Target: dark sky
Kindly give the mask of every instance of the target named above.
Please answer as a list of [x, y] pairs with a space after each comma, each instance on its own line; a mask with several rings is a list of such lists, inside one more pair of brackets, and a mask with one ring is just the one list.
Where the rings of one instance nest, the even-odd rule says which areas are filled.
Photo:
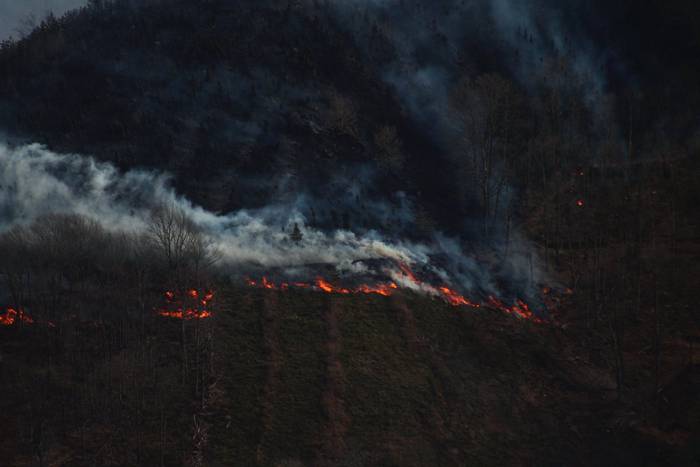
[[19, 34], [16, 30], [21, 27], [22, 20], [33, 14], [39, 22], [45, 16], [48, 11], [52, 11], [56, 16], [60, 16], [67, 10], [81, 6], [88, 2], [86, 0], [0, 0], [0, 41], [10, 36], [17, 38]]

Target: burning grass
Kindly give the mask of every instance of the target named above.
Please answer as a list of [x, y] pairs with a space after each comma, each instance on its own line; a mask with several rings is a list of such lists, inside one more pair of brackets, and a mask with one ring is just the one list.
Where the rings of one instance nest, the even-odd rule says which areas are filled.
[[264, 276], [259, 280], [246, 279], [247, 286], [258, 288], [285, 291], [291, 288], [306, 289], [329, 294], [352, 295], [364, 294], [369, 295], [391, 296], [402, 288], [418, 291], [430, 296], [436, 297], [453, 306], [474, 308], [489, 307], [520, 318], [537, 322], [544, 322], [523, 299], [517, 299], [513, 304], [508, 305], [502, 300], [490, 295], [485, 302], [478, 302], [466, 297], [455, 290], [445, 285], [436, 286], [419, 279], [415, 273], [405, 264], [399, 264], [399, 271], [389, 271], [394, 280], [385, 282], [359, 284], [353, 287], [346, 287], [337, 285], [322, 277], [317, 277], [314, 282], [281, 282], [277, 283]]
[[20, 309], [11, 308], [7, 308], [3, 314], [0, 314], [0, 325], [5, 326], [10, 326], [19, 323], [32, 324], [34, 323], [34, 319], [20, 308]]
[[211, 291], [200, 291], [196, 289], [189, 289], [184, 292], [177, 292], [169, 290], [163, 293], [167, 303], [165, 307], [155, 310], [159, 315], [165, 317], [189, 320], [210, 318], [212, 314], [209, 308], [211, 303], [214, 298], [214, 293]]

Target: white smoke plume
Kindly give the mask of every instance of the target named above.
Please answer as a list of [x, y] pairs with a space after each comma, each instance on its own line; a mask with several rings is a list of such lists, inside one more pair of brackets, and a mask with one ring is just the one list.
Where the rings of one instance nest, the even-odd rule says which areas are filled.
[[[384, 232], [368, 231], [360, 234], [345, 230], [326, 231], [307, 226], [302, 207], [309, 202], [301, 195], [289, 202], [253, 210], [243, 210], [226, 214], [213, 213], [193, 204], [172, 189], [168, 175], [141, 170], [120, 171], [108, 163], [100, 163], [89, 157], [71, 154], [57, 154], [38, 144], [11, 146], [0, 143], [0, 232], [47, 214], [79, 214], [99, 221], [109, 230], [139, 232], [146, 231], [152, 210], [163, 205], [175, 206], [185, 212], [211, 240], [212, 246], [221, 258], [222, 268], [234, 274], [273, 269], [289, 274], [322, 265], [334, 268], [338, 275], [350, 278], [362, 274], [382, 272], [387, 277], [396, 277], [401, 263], [426, 273], [448, 285], [467, 291], [483, 293], [502, 293], [499, 271], [492, 271], [493, 264], [480, 263], [464, 255], [456, 241], [438, 237], [431, 244], [419, 243], [388, 237]], [[525, 260], [514, 254], [509, 269], [500, 271], [509, 276]], [[290, 233], [296, 223], [301, 229], [304, 238], [298, 242], [290, 240]]]

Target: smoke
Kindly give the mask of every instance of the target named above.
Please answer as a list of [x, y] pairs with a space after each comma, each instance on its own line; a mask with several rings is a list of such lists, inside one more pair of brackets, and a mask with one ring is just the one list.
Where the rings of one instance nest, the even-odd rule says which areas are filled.
[[[533, 270], [531, 258], [529, 272], [521, 271], [527, 253], [512, 253], [508, 261], [492, 261], [484, 254], [481, 261], [466, 255], [457, 240], [438, 235], [430, 242], [409, 241], [391, 232], [370, 229], [359, 232], [342, 229], [330, 230], [311, 226], [308, 217], [309, 195], [301, 194], [261, 209], [245, 210], [224, 214], [213, 213], [195, 205], [171, 189], [169, 175], [141, 170], [120, 171], [110, 164], [96, 162], [93, 158], [72, 154], [57, 154], [38, 144], [15, 146], [0, 144], [0, 231], [31, 222], [46, 214], [76, 214], [97, 220], [107, 229], [139, 233], [146, 231], [152, 211], [162, 205], [174, 206], [185, 212], [210, 240], [212, 249], [220, 256], [222, 269], [237, 277], [249, 273], [272, 271], [289, 278], [309, 278], [319, 267], [332, 268], [339, 277], [350, 281], [360, 276], [397, 278], [403, 264], [424, 275], [466, 292], [485, 295], [532, 297], [532, 285], [543, 279], [538, 267]], [[291, 234], [295, 225], [300, 228], [302, 239], [293, 240]], [[408, 206], [400, 215], [406, 223], [412, 220]], [[377, 212], [382, 212], [382, 202], [377, 202]], [[523, 245], [522, 252], [529, 251], [529, 245]]]
[[[401, 283], [401, 263], [439, 283], [455, 287], [466, 293], [531, 298], [544, 277], [531, 244], [516, 232], [496, 232], [491, 239], [474, 233], [475, 244], [467, 244], [466, 238], [480, 229], [467, 226], [479, 220], [466, 218], [461, 239], [437, 233], [425, 239], [410, 234], [418, 228], [410, 197], [396, 192], [391, 199], [373, 185], [374, 170], [366, 166], [350, 168], [334, 180], [324, 180], [321, 187], [305, 186], [292, 175], [279, 177], [272, 202], [260, 209], [245, 209], [224, 214], [210, 212], [176, 193], [168, 174], [138, 170], [124, 172], [86, 156], [54, 153], [39, 145], [12, 146], [0, 145], [0, 229], [7, 229], [49, 213], [73, 213], [96, 219], [112, 230], [145, 231], [152, 210], [162, 205], [173, 205], [183, 210], [209, 236], [225, 270], [237, 275], [272, 270], [289, 277], [310, 275], [318, 265], [325, 265], [347, 280], [364, 275], [389, 277]], [[543, 56], [575, 50], [577, 70], [597, 76], [596, 49], [579, 33], [567, 34], [570, 21], [559, 14], [562, 6], [545, 1], [485, 0], [357, 0], [332, 4], [332, 12], [346, 26], [384, 81], [394, 89], [408, 113], [443, 148], [442, 157], [453, 158], [455, 140], [460, 142], [462, 130], [451, 109], [451, 96], [458, 79], [494, 70], [494, 63], [505, 64], [524, 89], [529, 89]], [[223, 122], [206, 140], [223, 148], [234, 143], [252, 143], [265, 133], [265, 122], [275, 122], [281, 113], [274, 105], [279, 96], [288, 96], [286, 105], [294, 109], [296, 97], [319, 97], [311, 91], [295, 91], [257, 73], [249, 77], [214, 67], [208, 83], [188, 110], [194, 119], [222, 94], [251, 110], [249, 116]], [[161, 92], [168, 95], [183, 95], [182, 82], [175, 80]], [[168, 75], [179, 71], [168, 61], [155, 68]], [[299, 242], [291, 238], [295, 224], [304, 236]], [[121, 64], [130, 74], [146, 68]], [[604, 88], [604, 79], [596, 78], [592, 89]], [[482, 55], [490, 49], [497, 58]]]
[[[501, 38], [516, 55], [511, 63], [514, 73], [520, 82], [529, 87], [536, 77], [541, 77], [547, 70], [546, 61], [565, 60], [572, 71], [571, 75], [582, 87], [588, 102], [592, 107], [607, 88], [607, 79], [603, 71], [607, 58], [605, 51], [596, 46], [594, 42], [578, 24], [575, 16], [584, 17], [591, 13], [578, 1], [565, 3], [537, 0], [494, 0], [490, 2], [491, 16]], [[557, 82], [549, 83], [556, 86]]]
[[[393, 87], [415, 119], [424, 124], [438, 141], [460, 130], [449, 114], [449, 91], [463, 75], [473, 78], [476, 74], [495, 71], [511, 75], [523, 89], [533, 93], [548, 71], [550, 62], [567, 61], [572, 76], [560, 83], [576, 82], [590, 108], [594, 110], [607, 86], [604, 66], [608, 58], [607, 52], [599, 48], [580, 23], [590, 21], [593, 14], [592, 8], [577, 0], [565, 2], [549, 0], [355, 0], [334, 3], [335, 11], [370, 59], [374, 56], [378, 36], [390, 43], [394, 55], [383, 63], [383, 79]], [[550, 76], [548, 85], [557, 86]]]

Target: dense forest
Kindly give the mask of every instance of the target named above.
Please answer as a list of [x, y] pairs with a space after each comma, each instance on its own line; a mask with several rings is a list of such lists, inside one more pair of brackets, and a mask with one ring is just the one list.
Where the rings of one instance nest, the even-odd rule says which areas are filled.
[[475, 0], [319, 1], [303, 0], [91, 0], [85, 8], [42, 19], [30, 33], [0, 44], [0, 343], [0, 460], [10, 466], [177, 465], [690, 465], [700, 463], [700, 319], [697, 312], [700, 245], [700, 11], [692, 1]]

